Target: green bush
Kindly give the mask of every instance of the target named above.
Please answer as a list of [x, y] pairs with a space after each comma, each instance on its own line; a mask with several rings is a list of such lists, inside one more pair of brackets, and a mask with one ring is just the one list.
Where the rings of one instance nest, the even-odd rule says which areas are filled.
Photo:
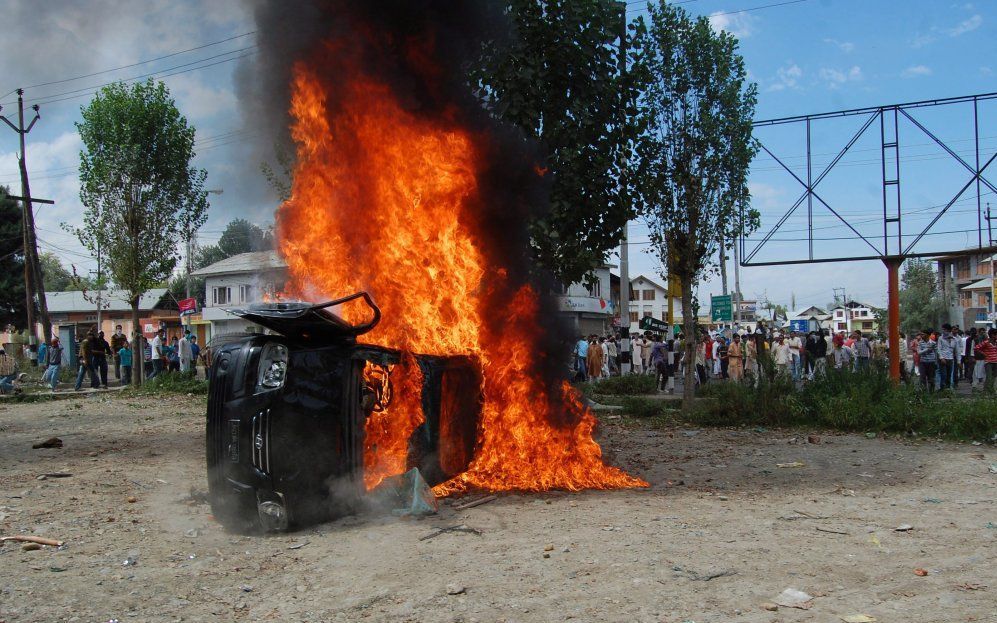
[[630, 396], [652, 394], [656, 392], [656, 379], [654, 375], [629, 375], [617, 376], [581, 384], [580, 387], [585, 395], [591, 396], [595, 394], [604, 395], [625, 395]]
[[914, 434], [965, 439], [990, 439], [997, 435], [997, 403], [991, 397], [957, 398], [946, 392], [929, 394], [912, 385], [895, 385], [882, 365], [863, 372], [831, 369], [799, 388], [785, 376], [763, 375], [757, 386], [739, 383], [710, 383], [699, 392], [705, 399], [697, 402], [686, 418], [692, 423], [703, 425], [742, 425], [783, 427], [804, 426], [839, 430]]
[[143, 394], [158, 394], [167, 393], [205, 395], [208, 391], [208, 381], [197, 378], [195, 372], [186, 372], [166, 371], [149, 380], [145, 380], [140, 386], [131, 386], [126, 391]]

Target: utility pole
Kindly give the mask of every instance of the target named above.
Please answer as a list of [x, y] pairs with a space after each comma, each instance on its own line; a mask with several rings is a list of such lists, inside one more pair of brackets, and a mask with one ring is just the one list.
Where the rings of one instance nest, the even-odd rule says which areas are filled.
[[37, 298], [45, 342], [51, 342], [51, 327], [37, 249], [37, 243], [35, 233], [33, 209], [25, 155], [25, 136], [40, 118], [38, 104], [31, 107], [36, 114], [26, 128], [24, 122], [23, 89], [17, 89], [18, 99], [18, 125], [14, 124], [1, 114], [0, 119], [19, 135], [20, 151], [19, 166], [22, 189], [22, 220], [23, 248], [25, 260], [25, 275], [29, 345], [37, 349], [37, 340], [35, 324], [34, 299]]
[[[631, 370], [630, 311], [630, 291], [628, 245], [628, 224], [630, 208], [625, 184], [627, 161], [626, 150], [629, 144], [625, 144], [622, 154], [621, 173], [621, 179], [618, 184], [620, 204], [620, 208], [626, 216], [621, 239], [620, 266], [620, 371], [621, 375], [629, 374]], [[621, 14], [619, 52], [618, 62], [621, 80], [627, 75], [627, 31], [626, 2], [620, 2]], [[625, 106], [622, 101], [619, 108], [620, 116], [620, 131], [622, 132], [626, 122]]]
[[739, 326], [741, 319], [741, 296], [739, 276], [740, 276], [739, 267], [739, 241], [735, 241], [733, 248], [734, 272], [734, 295], [735, 303], [733, 317], [735, 323]]

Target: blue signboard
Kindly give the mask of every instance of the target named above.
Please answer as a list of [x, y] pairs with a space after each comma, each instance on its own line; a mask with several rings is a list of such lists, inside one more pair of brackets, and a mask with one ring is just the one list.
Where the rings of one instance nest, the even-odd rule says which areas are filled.
[[791, 332], [792, 331], [803, 333], [807, 333], [809, 330], [809, 321], [805, 319], [795, 319], [790, 321]]

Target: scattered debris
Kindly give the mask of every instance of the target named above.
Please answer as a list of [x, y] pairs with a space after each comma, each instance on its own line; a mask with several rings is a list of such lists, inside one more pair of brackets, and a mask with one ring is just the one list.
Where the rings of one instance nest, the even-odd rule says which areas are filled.
[[964, 591], [971, 591], [984, 590], [988, 588], [987, 585], [967, 582], [965, 583], [955, 585], [956, 589]]
[[420, 537], [419, 541], [426, 541], [446, 533], [450, 533], [457, 532], [473, 534], [480, 536], [482, 533], [478, 530], [467, 526], [463, 524], [438, 528], [434, 533]]
[[50, 566], [49, 569], [50, 572], [58, 573], [67, 571], [69, 569], [64, 567]]
[[818, 444], [821, 442], [821, 438], [817, 435], [809, 435], [807, 438], [807, 442], [811, 444]]
[[548, 544], [544, 547], [544, 551], [548, 552], [553, 551], [554, 547], [553, 544]]
[[242, 592], [244, 592], [248, 593], [253, 591], [253, 587], [248, 585], [242, 585], [240, 588]]
[[778, 463], [775, 465], [779, 468], [796, 468], [805, 467], [806, 465], [804, 462], [798, 461], [787, 463]]
[[989, 465], [989, 472], [995, 474], [997, 474], [997, 463], [993, 463]]
[[13, 535], [15, 536], [0, 537], [0, 543], [8, 541], [27, 542], [56, 547], [59, 547], [63, 545], [63, 541], [41, 537], [22, 535]]
[[53, 448], [63, 448], [63, 442], [60, 438], [56, 437], [52, 437], [46, 440], [32, 445], [32, 449]]
[[21, 549], [24, 551], [32, 551], [41, 549], [42, 545], [34, 542], [27, 542], [22, 544]]
[[122, 562], [122, 566], [136, 566], [138, 563], [138, 555], [130, 555]]
[[923, 501], [926, 503], [939, 504], [941, 503], [941, 499], [936, 498], [932, 498], [928, 497], [930, 498], [925, 498]]
[[777, 597], [772, 601], [779, 606], [807, 610], [812, 607], [814, 597], [802, 591], [792, 588], [787, 588]]
[[847, 623], [874, 623], [878, 620], [876, 618], [868, 615], [862, 614], [856, 614], [854, 615], [841, 616], [841, 620]]
[[456, 595], [463, 594], [466, 592], [466, 588], [463, 585], [455, 583], [448, 583], [446, 586], [446, 591], [448, 595]]
[[914, 570], [914, 574], [918, 576], [923, 577], [927, 576], [929, 574], [928, 570], [927, 570], [923, 568], [915, 568]]
[[137, 498], [133, 496], [130, 496], [125, 500], [129, 503], [135, 503], [137, 502]]
[[819, 527], [814, 528], [820, 532], [830, 533], [831, 534], [846, 535], [850, 534], [848, 532]]
[[471, 508], [488, 503], [499, 498], [495, 495], [488, 495], [483, 497], [476, 500], [459, 505], [454, 507], [454, 510], [463, 510]]
[[38, 476], [37, 480], [44, 480], [50, 478], [66, 478], [74, 476], [72, 473], [64, 472], [53, 472], [51, 473], [45, 473]]
[[199, 532], [196, 528], [191, 528], [193, 529], [188, 530], [185, 532], [185, 536], [190, 538], [194, 538], [198, 537], [200, 533]]
[[894, 529], [894, 531], [899, 532], [908, 532], [912, 530], [913, 526], [909, 524], [901, 524]]
[[835, 489], [828, 493], [835, 494], [839, 494], [848, 497], [854, 497], [856, 492], [852, 489], [845, 488], [845, 486], [838, 484]]
[[300, 549], [309, 544], [308, 540], [302, 542], [294, 543], [287, 548], [290, 550], [295, 550]]
[[760, 605], [764, 610], [773, 612], [777, 611], [779, 607], [777, 604], [770, 602], [765, 602]]

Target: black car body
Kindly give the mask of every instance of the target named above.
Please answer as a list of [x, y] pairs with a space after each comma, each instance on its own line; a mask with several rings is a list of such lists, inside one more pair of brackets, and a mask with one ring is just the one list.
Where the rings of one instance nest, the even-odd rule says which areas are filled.
[[[364, 292], [317, 306], [304, 303], [265, 304], [231, 312], [270, 329], [274, 334], [245, 336], [213, 349], [206, 435], [209, 494], [214, 516], [232, 531], [282, 531], [319, 522], [355, 511], [364, 498], [364, 434], [366, 419], [390, 399], [391, 376], [398, 373], [401, 353], [391, 349], [357, 343], [356, 337], [376, 326], [381, 314]], [[481, 407], [481, 378], [478, 363], [470, 358], [414, 355], [422, 377], [421, 404], [425, 421], [409, 439], [408, 467], [418, 467], [430, 486], [466, 470], [473, 454]], [[374, 319], [363, 325], [351, 326], [329, 311], [331, 306], [362, 297], [374, 311]], [[379, 369], [385, 386], [371, 382], [364, 370]]]

